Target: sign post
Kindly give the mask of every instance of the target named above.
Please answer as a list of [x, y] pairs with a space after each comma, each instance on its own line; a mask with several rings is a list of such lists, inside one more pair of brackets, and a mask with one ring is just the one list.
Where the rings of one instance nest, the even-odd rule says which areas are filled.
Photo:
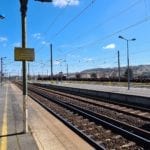
[[34, 53], [34, 49], [32, 48], [25, 48], [15, 47], [14, 51], [15, 53], [14, 57], [15, 55], [15, 61], [34, 61], [35, 58]]
[[23, 63], [23, 127], [24, 133], [27, 133], [28, 131], [28, 114], [26, 106], [27, 96], [27, 82], [26, 77], [27, 79], [26, 74], [26, 65], [24, 67], [24, 63], [25, 65], [27, 60], [28, 61], [34, 61], [35, 57], [34, 53], [34, 49], [33, 48], [15, 47], [14, 52], [14, 57], [15, 61], [22, 61]]

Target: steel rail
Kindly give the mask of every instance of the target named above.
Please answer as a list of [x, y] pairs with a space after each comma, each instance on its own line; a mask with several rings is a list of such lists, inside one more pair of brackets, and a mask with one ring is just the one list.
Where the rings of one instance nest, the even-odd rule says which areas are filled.
[[[99, 103], [96, 103], [99, 101], [93, 102], [95, 101], [91, 99], [90, 101], [88, 100], [83, 99], [83, 97], [76, 96], [71, 94], [69, 96], [68, 94], [66, 95], [67, 94], [59, 91], [56, 91], [49, 89], [45, 87], [40, 87], [43, 88], [48, 91], [54, 93], [61, 95], [66, 97], [71, 98], [75, 100], [77, 100], [88, 103], [93, 105], [102, 107], [108, 109], [123, 113], [131, 116], [138, 117], [146, 121], [150, 121], [150, 118], [146, 117], [147, 116], [142, 116], [141, 114], [141, 116], [136, 113], [132, 113], [129, 111], [125, 111], [122, 109], [118, 109], [114, 107], [110, 107]], [[134, 111], [138, 111], [137, 109], [139, 108], [135, 109], [137, 107], [133, 108], [136, 110]], [[114, 104], [112, 105], [116, 105], [118, 104]], [[118, 107], [122, 107], [124, 106], [120, 106]], [[49, 91], [50, 90], [52, 91]]]
[[40, 91], [36, 89], [35, 91], [32, 87], [32, 89], [33, 91], [38, 94], [46, 98], [47, 99], [49, 99], [54, 102], [64, 107], [65, 107], [65, 108], [80, 114], [85, 117], [98, 124], [103, 124], [103, 126], [108, 126], [106, 127], [110, 128], [115, 131], [118, 132], [128, 139], [129, 139], [138, 143], [138, 144], [146, 149], [150, 148], [150, 140], [142, 137], [143, 136], [140, 136], [131, 132], [121, 128], [113, 124], [112, 124], [109, 122], [99, 118], [96, 117], [98, 116], [93, 116], [93, 114], [89, 114], [89, 112], [84, 112], [86, 111], [78, 108], [79, 107], [69, 105], [65, 103], [61, 102], [57, 99], [57, 101], [55, 97], [55, 101], [53, 96], [53, 99], [49, 97], [49, 94], [47, 93], [39, 93]]
[[[118, 133], [121, 134], [127, 138], [138, 143], [138, 145], [139, 145], [145, 148], [150, 148], [150, 140], [144, 137], [143, 137], [140, 135], [133, 133], [133, 131], [129, 131], [126, 129], [124, 129], [113, 124], [108, 121], [109, 119], [107, 118], [108, 120], [103, 120], [104, 118], [101, 119], [97, 117], [90, 114], [86, 110], [86, 112], [78, 108], [67, 104], [63, 102], [59, 102], [61, 101], [55, 98], [54, 100], [54, 97], [52, 98], [49, 97], [49, 94], [43, 93], [38, 93], [42, 91], [36, 89], [35, 91], [33, 88], [29, 90], [33, 91], [38, 94], [58, 104], [70, 110], [80, 114], [94, 122], [98, 124], [102, 124], [104, 126], [108, 126], [106, 127], [110, 128], [116, 132], [120, 132]], [[100, 118], [100, 115], [99, 116]], [[117, 125], [117, 122], [116, 123]], [[146, 136], [147, 138], [147, 135]]]
[[[127, 107], [128, 107], [141, 110], [144, 111], [150, 112], [150, 109], [148, 108], [138, 106], [130, 104], [126, 104], [122, 102], [117, 102], [113, 101], [110, 99], [102, 98], [104, 97], [90, 95], [90, 93], [85, 93], [87, 94], [80, 92], [82, 93], [79, 93], [75, 91], [70, 91], [62, 88], [60, 89], [56, 86], [51, 85], [47, 85], [38, 83], [31, 83], [34, 85], [41, 86], [39, 87], [44, 87], [48, 89], [52, 89], [58, 91], [65, 92], [63, 93], [68, 93], [74, 95], [83, 97], [88, 98], [95, 99], [93, 100], [100, 101], [98, 100], [105, 102], [107, 102], [120, 105]], [[110, 94], [112, 93], [110, 92], [109, 92]], [[67, 88], [69, 89], [68, 86]], [[73, 88], [76, 89], [78, 88]]]
[[49, 112], [53, 114], [54, 116], [60, 120], [67, 126], [81, 137], [96, 149], [102, 150], [106, 150], [105, 147], [102, 146], [102, 145], [95, 141], [83, 132], [74, 126], [69, 122], [54, 111], [49, 108], [49, 107], [42, 103], [30, 93], [29, 92], [29, 96], [33, 99], [38, 103]]

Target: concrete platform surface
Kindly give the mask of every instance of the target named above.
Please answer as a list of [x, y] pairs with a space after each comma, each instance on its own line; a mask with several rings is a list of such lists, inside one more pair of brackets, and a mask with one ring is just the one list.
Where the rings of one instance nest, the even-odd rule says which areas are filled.
[[0, 86], [0, 150], [38, 150], [37, 144], [36, 143], [33, 137], [30, 132], [26, 134], [23, 133], [23, 128], [22, 111], [21, 106], [20, 108], [19, 103], [22, 103], [22, 96], [20, 95], [16, 96], [15, 93], [16, 92], [12, 89], [10, 84], [4, 84]]
[[[146, 97], [150, 97], [150, 88], [140, 88], [130, 87], [130, 90], [127, 89], [127, 87], [116, 86], [102, 85], [89, 84], [83, 83], [85, 84], [73, 83], [64, 82], [54, 83], [55, 82], [51, 83], [54, 85], [60, 86], [71, 87], [75, 88], [86, 89], [98, 91], [110, 92], [115, 93], [124, 94], [133, 95]], [[42, 82], [40, 83], [51, 84], [50, 82], [49, 83], [45, 82]]]
[[[37, 103], [33, 100], [30, 98], [28, 98], [27, 103], [28, 112], [29, 120], [29, 124], [30, 130], [40, 150], [90, 150], [95, 149], [92, 147], [76, 134], [67, 127], [60, 121], [53, 116]], [[12, 85], [11, 86], [11, 87], [15, 93], [15, 94], [18, 98], [19, 96], [21, 93], [21, 92], [16, 86]]]

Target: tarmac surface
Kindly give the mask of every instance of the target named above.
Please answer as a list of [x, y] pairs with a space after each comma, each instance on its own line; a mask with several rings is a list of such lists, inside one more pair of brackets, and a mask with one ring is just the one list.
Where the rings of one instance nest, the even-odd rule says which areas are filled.
[[72, 131], [61, 122], [48, 112], [42, 107], [33, 100], [32, 99], [28, 97], [27, 101], [28, 117], [29, 133], [23, 133], [23, 125], [22, 102], [23, 98], [22, 97], [22, 91], [19, 89], [14, 85], [10, 83], [6, 83], [0, 87], [0, 150], [56, 150], [92, 150], [93, 148], [81, 138]]

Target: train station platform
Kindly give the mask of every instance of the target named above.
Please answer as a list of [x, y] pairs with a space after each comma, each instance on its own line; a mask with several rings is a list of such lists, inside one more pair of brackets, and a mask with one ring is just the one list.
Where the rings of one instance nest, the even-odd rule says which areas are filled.
[[[34, 150], [38, 150], [37, 144], [36, 143], [32, 135], [31, 136], [31, 132], [25, 134], [24, 132], [23, 134], [23, 123], [22, 110], [19, 105], [20, 102], [21, 104], [21, 96], [17, 95], [16, 95], [15, 91], [13, 91], [10, 84], [4, 84], [0, 86], [0, 150], [27, 150], [31, 149]], [[18, 102], [17, 100], [18, 98]]]
[[54, 85], [67, 87], [74, 88], [84, 89], [97, 91], [108, 92], [122, 94], [133, 95], [137, 96], [141, 96], [150, 98], [150, 88], [144, 88], [134, 87], [130, 87], [129, 91], [127, 87], [119, 86], [112, 86], [106, 85], [94, 84], [82, 83], [84, 84], [76, 83], [62, 82], [54, 83], [56, 82], [50, 83], [45, 82], [46, 84], [50, 84]]
[[22, 91], [17, 87], [13, 84], [9, 83], [6, 83], [0, 87], [0, 150], [56, 150], [81, 150], [85, 149], [88, 150], [92, 150], [93, 148], [81, 138], [72, 131], [61, 122], [43, 108], [33, 100], [32, 99], [28, 97], [27, 101], [28, 115], [29, 129], [29, 133], [25, 134], [21, 131], [23, 131], [23, 127], [22, 102]]

